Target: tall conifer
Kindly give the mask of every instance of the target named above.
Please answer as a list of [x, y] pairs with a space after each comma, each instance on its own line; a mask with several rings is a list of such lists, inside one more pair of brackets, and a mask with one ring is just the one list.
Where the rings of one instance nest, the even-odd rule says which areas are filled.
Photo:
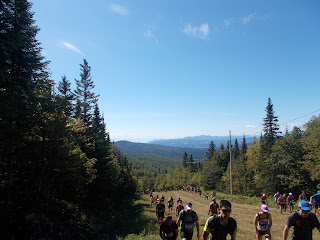
[[82, 117], [81, 118], [86, 124], [90, 124], [91, 119], [94, 108], [99, 96], [94, 93], [93, 90], [95, 86], [91, 77], [91, 68], [86, 60], [87, 59], [83, 59], [83, 64], [80, 64], [80, 80], [75, 79], [76, 83], [75, 98], [76, 96], [76, 111], [80, 111], [79, 112], [78, 114]]

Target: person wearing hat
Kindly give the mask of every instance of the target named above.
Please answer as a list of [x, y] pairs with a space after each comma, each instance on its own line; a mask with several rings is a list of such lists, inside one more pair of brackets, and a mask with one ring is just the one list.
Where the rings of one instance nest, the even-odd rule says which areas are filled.
[[290, 192], [288, 197], [287, 198], [287, 204], [289, 208], [289, 213], [291, 214], [293, 211], [294, 198], [292, 193]]
[[176, 222], [175, 222], [170, 214], [167, 214], [166, 218], [161, 222], [159, 232], [161, 239], [166, 240], [176, 240], [178, 236], [178, 226]]
[[207, 240], [208, 238], [214, 240], [220, 240], [224, 239], [225, 240], [228, 234], [231, 236], [230, 240], [235, 240], [236, 238], [237, 227], [237, 223], [235, 219], [231, 217], [230, 218], [231, 210], [231, 203], [227, 200], [221, 200], [219, 206], [220, 204], [219, 211], [219, 215], [215, 215], [210, 217], [206, 222], [203, 232], [202, 236], [202, 240]]
[[197, 231], [197, 236], [198, 240], [200, 236], [199, 233], [199, 226], [198, 217], [197, 213], [193, 210], [192, 209], [192, 203], [188, 203], [186, 206], [186, 209], [180, 211], [177, 221], [178, 225], [180, 225], [180, 235], [182, 240], [191, 240], [193, 235], [194, 224], [196, 225]]
[[270, 230], [272, 225], [272, 218], [270, 212], [269, 214], [268, 206], [266, 205], [261, 205], [261, 211], [256, 214], [255, 216], [254, 223], [256, 232], [256, 236], [258, 240], [262, 240], [262, 237], [265, 236], [265, 239], [271, 239], [271, 234]]
[[266, 202], [267, 198], [265, 194], [262, 194], [261, 198], [261, 202], [262, 204], [266, 204]]
[[216, 203], [216, 200], [214, 196], [212, 199], [212, 201], [209, 205], [208, 215], [210, 214], [212, 216], [215, 214], [219, 213], [218, 212], [219, 205]]
[[316, 215], [310, 212], [311, 211], [310, 204], [306, 201], [303, 200], [299, 202], [299, 210], [294, 212], [288, 217], [287, 224], [284, 229], [283, 234], [283, 240], [287, 240], [289, 230], [293, 226], [292, 240], [312, 240], [312, 229], [317, 228], [320, 234], [320, 226], [319, 221], [316, 216]]
[[310, 203], [313, 207], [314, 205], [314, 213], [318, 216], [319, 216], [318, 211], [318, 209], [320, 205], [320, 190], [318, 190], [317, 193], [310, 198]]

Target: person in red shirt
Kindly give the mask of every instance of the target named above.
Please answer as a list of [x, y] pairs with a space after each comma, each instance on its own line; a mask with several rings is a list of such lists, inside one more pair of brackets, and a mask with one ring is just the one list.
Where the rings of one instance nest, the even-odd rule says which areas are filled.
[[170, 214], [168, 214], [165, 219], [161, 222], [159, 232], [161, 239], [166, 240], [176, 240], [178, 236], [178, 226], [177, 224]]

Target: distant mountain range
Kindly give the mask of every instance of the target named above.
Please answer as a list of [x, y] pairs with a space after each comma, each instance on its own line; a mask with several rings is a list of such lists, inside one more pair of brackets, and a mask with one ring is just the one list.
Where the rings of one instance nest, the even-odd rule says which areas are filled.
[[[221, 144], [221, 143], [226, 147], [229, 140], [229, 136], [216, 136], [200, 135], [202, 136], [189, 137], [174, 139], [167, 139], [155, 140], [148, 142], [152, 144], [157, 144], [167, 146], [183, 148], [204, 148], [208, 149], [210, 142], [213, 141], [217, 148], [219, 148]], [[240, 144], [241, 146], [243, 136], [231, 136], [231, 140], [233, 144], [236, 138], [237, 138], [239, 146]], [[248, 145], [252, 145], [252, 144], [254, 137], [252, 136], [248, 136], [250, 137], [246, 137], [246, 142]]]
[[[194, 159], [201, 159], [205, 158], [205, 154], [208, 149], [210, 142], [213, 141], [216, 146], [217, 150], [220, 148], [221, 143], [226, 147], [229, 140], [229, 136], [213, 136], [201, 135], [203, 136], [190, 137], [175, 139], [170, 139], [154, 140], [148, 143], [136, 143], [128, 141], [118, 141], [114, 143], [119, 147], [121, 152], [128, 157], [146, 161], [176, 163], [181, 163], [185, 151], [189, 157], [192, 155]], [[242, 136], [231, 136], [232, 145], [237, 137], [239, 146], [240, 147], [242, 143]], [[246, 141], [249, 146], [252, 145], [254, 137], [246, 137]]]
[[188, 156], [192, 155], [194, 159], [201, 159], [205, 158], [205, 153], [207, 149], [203, 148], [182, 148], [166, 146], [157, 144], [145, 143], [135, 143], [127, 141], [119, 141], [115, 143], [119, 148], [124, 155], [142, 160], [153, 160], [151, 161], [159, 160], [163, 162], [181, 162], [183, 157], [184, 153], [187, 152]]

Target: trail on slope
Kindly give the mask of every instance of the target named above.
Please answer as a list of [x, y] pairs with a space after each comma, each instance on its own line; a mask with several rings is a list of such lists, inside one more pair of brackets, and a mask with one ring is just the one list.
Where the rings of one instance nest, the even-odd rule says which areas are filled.
[[[210, 194], [208, 191], [209, 200], [205, 199], [204, 192], [201, 197], [197, 194], [180, 190], [181, 191], [155, 192], [154, 195], [158, 194], [160, 198], [163, 194], [165, 196], [166, 213], [168, 213], [167, 201], [170, 197], [174, 197], [174, 206], [172, 215], [176, 220], [175, 209], [177, 205], [177, 200], [180, 196], [184, 206], [189, 202], [191, 202], [193, 206], [193, 210], [196, 211], [199, 218], [200, 230], [200, 234], [202, 234], [205, 223], [209, 217], [208, 212], [210, 200]], [[235, 218], [237, 222], [238, 227], [237, 234], [237, 240], [252, 240], [256, 239], [255, 235], [254, 220], [256, 213], [260, 211], [260, 206], [261, 206], [259, 202], [253, 205], [245, 204], [241, 204], [234, 202], [230, 201], [232, 204], [232, 210], [231, 217]], [[275, 240], [282, 240], [282, 236], [283, 230], [286, 224], [289, 214], [288, 210], [282, 214], [276, 211], [273, 201], [269, 201], [269, 209], [272, 216], [273, 224], [271, 229], [272, 239]], [[319, 235], [318, 231], [315, 229], [313, 233], [313, 239], [318, 239]], [[292, 230], [291, 228], [288, 239], [291, 239]], [[218, 204], [222, 199], [217, 199]], [[192, 239], [196, 239], [195, 235]]]

